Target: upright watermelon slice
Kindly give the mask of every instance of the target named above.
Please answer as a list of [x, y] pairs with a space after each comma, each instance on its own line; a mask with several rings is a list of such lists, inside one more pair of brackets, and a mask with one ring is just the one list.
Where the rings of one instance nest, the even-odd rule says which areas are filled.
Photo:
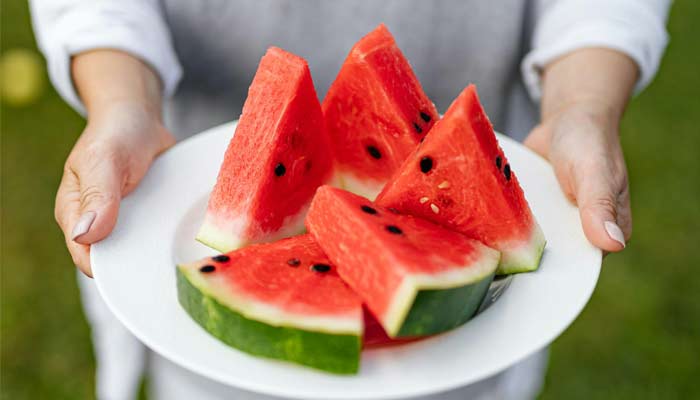
[[302, 235], [267, 244], [257, 244], [223, 255], [204, 259], [194, 263], [177, 266], [178, 300], [195, 321], [214, 336], [231, 346], [254, 355], [284, 360], [340, 374], [355, 373], [358, 368], [363, 328], [363, 313], [361, 300], [338, 276], [336, 269], [309, 235]]
[[272, 46], [262, 59], [252, 83], [235, 133], [227, 149], [216, 184], [210, 198], [204, 222], [197, 237], [198, 240], [222, 252], [233, 250], [249, 243], [270, 241], [302, 232], [304, 217], [316, 188], [329, 180], [332, 174], [332, 157], [321, 110], [306, 61], [299, 57]]
[[424, 218], [475, 238], [502, 252], [498, 274], [505, 274], [537, 270], [545, 244], [545, 238], [530, 209], [514, 172], [498, 143], [491, 124], [479, 102], [475, 86], [469, 85], [456, 99], [443, 117], [433, 128], [424, 141], [406, 161], [377, 198], [377, 203], [387, 207], [392, 207], [402, 212]]
[[307, 228], [315, 237], [319, 245], [337, 267], [341, 278], [357, 292], [391, 337], [412, 337], [437, 333], [451, 329], [467, 321], [477, 311], [498, 266], [499, 252], [463, 235], [418, 218], [396, 214], [387, 209], [373, 205], [369, 200], [340, 189], [323, 186], [316, 193], [306, 220]]
[[394, 171], [398, 168], [436, 121], [438, 114], [432, 102], [426, 96], [408, 62], [404, 57], [386, 27], [382, 24], [354, 45], [346, 59], [337, 77], [330, 87], [322, 105], [327, 127], [336, 157], [337, 172], [342, 186], [351, 191], [372, 199], [376, 196]]

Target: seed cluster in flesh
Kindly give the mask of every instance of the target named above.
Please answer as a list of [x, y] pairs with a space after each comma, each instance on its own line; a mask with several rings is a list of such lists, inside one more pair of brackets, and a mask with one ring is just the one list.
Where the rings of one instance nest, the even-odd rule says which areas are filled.
[[[412, 123], [414, 131], [420, 135], [424, 133], [424, 128], [421, 126], [420, 121], [421, 119], [424, 123], [428, 123], [433, 119], [427, 112], [420, 111], [419, 114], [420, 120]], [[371, 158], [378, 160], [382, 158], [382, 154], [380, 150], [376, 146], [372, 145], [367, 145], [365, 149]], [[424, 136], [420, 138], [421, 143], [425, 138]]]
[[[330, 271], [332, 267], [330, 265], [323, 263], [313, 263], [309, 266], [311, 270], [316, 272], [323, 273]], [[199, 271], [203, 273], [210, 273], [216, 271], [216, 266], [211, 264], [205, 264], [199, 268]], [[286, 261], [287, 265], [295, 268], [301, 266], [301, 260], [293, 257]], [[216, 262], [223, 263], [230, 261], [230, 257], [222, 254], [222, 255], [213, 256], [211, 259]], [[370, 207], [367, 207], [374, 211], [375, 214], [377, 211]]]
[[[423, 111], [419, 111], [419, 118], [426, 123], [429, 123], [432, 119], [432, 117], [427, 113]], [[422, 126], [420, 125], [420, 121], [414, 121], [413, 123], [413, 127], [416, 132], [416, 133], [421, 134], [425, 131], [424, 130]], [[421, 138], [422, 142], [423, 138]]]

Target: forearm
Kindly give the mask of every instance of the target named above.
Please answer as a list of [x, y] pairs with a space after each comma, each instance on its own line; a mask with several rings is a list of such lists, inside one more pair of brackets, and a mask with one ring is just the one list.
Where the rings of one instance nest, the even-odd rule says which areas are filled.
[[571, 53], [548, 64], [544, 69], [542, 79], [543, 93], [541, 103], [541, 116], [543, 121], [564, 109], [576, 104], [585, 104], [595, 118], [607, 118], [607, 122], [618, 123], [628, 102], [639, 74], [637, 66], [631, 58], [617, 51], [599, 48], [585, 48]]
[[71, 67], [72, 76], [76, 89], [88, 112], [89, 117], [98, 117], [108, 111], [117, 108], [125, 108], [137, 110], [147, 113], [161, 120], [161, 100], [162, 85], [156, 73], [142, 61], [124, 52], [104, 49], [91, 51], [79, 54], [73, 57]]

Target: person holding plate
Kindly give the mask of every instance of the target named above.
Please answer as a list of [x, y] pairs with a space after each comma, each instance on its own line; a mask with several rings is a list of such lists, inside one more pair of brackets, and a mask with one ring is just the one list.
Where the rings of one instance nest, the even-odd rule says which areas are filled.
[[[646, 87], [655, 75], [668, 39], [665, 27], [670, 0], [505, 0], [494, 4], [475, 0], [430, 2], [413, 0], [368, 1], [212, 0], [194, 2], [183, 0], [30, 0], [37, 41], [47, 60], [50, 77], [59, 94], [76, 110], [87, 117], [87, 125], [66, 161], [63, 178], [57, 192], [55, 216], [65, 235], [67, 248], [81, 272], [79, 280], [96, 350], [98, 399], [134, 399], [148, 357], [152, 399], [268, 398], [224, 386], [187, 371], [151, 353], [122, 326], [106, 308], [90, 279], [89, 245], [108, 236], [116, 223], [120, 200], [139, 184], [155, 157], [181, 139], [239, 116], [251, 77], [264, 50], [272, 44], [307, 58], [320, 96], [324, 95], [352, 43], [382, 21], [392, 30], [428, 94], [442, 112], [468, 82], [475, 82], [487, 112], [497, 130], [511, 134], [551, 162], [564, 193], [579, 207], [584, 232], [592, 244], [609, 253], [623, 250], [632, 230], [628, 177], [618, 134], [620, 119], [631, 96]], [[473, 385], [431, 398], [530, 399], [539, 393], [546, 368], [546, 351], [542, 351], [501, 373]]]

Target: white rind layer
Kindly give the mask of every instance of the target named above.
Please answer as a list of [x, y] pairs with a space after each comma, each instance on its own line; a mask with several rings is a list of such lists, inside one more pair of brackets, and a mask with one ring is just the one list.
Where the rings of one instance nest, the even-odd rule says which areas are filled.
[[392, 302], [382, 319], [383, 325], [391, 337], [397, 335], [408, 314], [419, 291], [424, 290], [430, 290], [449, 289], [464, 286], [478, 282], [494, 274], [499, 264], [501, 253], [478, 242], [477, 245], [480, 250], [479, 260], [468, 265], [458, 265], [444, 272], [437, 274], [407, 274], [394, 294]]
[[502, 246], [502, 255], [497, 274], [509, 274], [534, 271], [538, 269], [546, 242], [543, 232], [533, 217], [533, 230], [528, 241], [524, 243], [520, 242], [509, 245]]
[[209, 212], [207, 212], [203, 223], [196, 237], [196, 240], [214, 249], [223, 253], [243, 247], [245, 242], [242, 238], [242, 233], [247, 229], [248, 223], [246, 216], [228, 220], [224, 223], [217, 220], [217, 217]]
[[337, 172], [337, 179], [340, 186], [339, 187], [353, 193], [366, 198], [373, 202], [383, 188], [386, 182], [379, 182], [368, 179], [363, 180], [359, 179], [349, 172]]
[[309, 202], [301, 208], [298, 213], [285, 218], [280, 229], [273, 232], [268, 232], [257, 238], [248, 238], [244, 236], [244, 232], [248, 229], [249, 221], [246, 216], [225, 220], [208, 211], [196, 239], [202, 243], [218, 251], [224, 253], [241, 248], [251, 243], [270, 242], [300, 234], [305, 232], [304, 220], [311, 202]]
[[274, 326], [301, 329], [310, 331], [334, 334], [347, 334], [361, 336], [364, 330], [362, 311], [352, 312], [342, 315], [313, 316], [287, 312], [277, 307], [248, 297], [235, 290], [225, 278], [214, 274], [203, 276], [198, 269], [201, 264], [190, 264], [177, 266], [193, 286], [214, 299], [221, 304], [248, 318]]

